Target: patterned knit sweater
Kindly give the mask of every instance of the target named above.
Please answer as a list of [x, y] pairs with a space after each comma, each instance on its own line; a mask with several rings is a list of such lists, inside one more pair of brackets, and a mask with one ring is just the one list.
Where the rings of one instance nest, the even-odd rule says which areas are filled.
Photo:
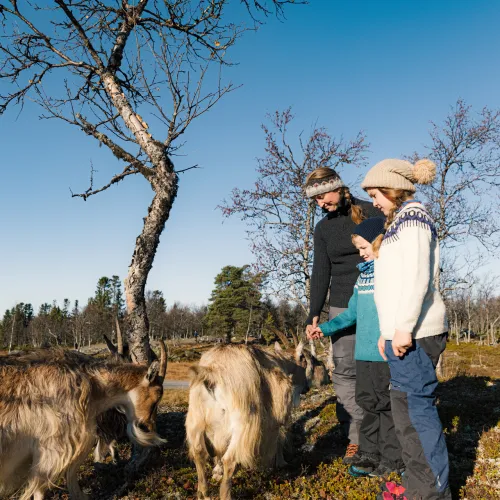
[[334, 335], [351, 326], [356, 324], [356, 332], [355, 359], [362, 361], [384, 361], [378, 352], [377, 344], [380, 334], [377, 312], [374, 300], [374, 261], [363, 262], [356, 267], [361, 271], [354, 287], [354, 292], [350, 299], [346, 310], [328, 322], [318, 325], [325, 336], [329, 336]]
[[441, 334], [447, 331], [446, 309], [441, 296], [435, 285], [439, 277], [439, 246], [434, 222], [422, 204], [416, 201], [406, 203], [398, 213], [386, 232], [375, 265], [375, 298], [382, 336], [388, 340], [392, 339], [396, 330], [411, 332], [414, 338], [419, 338]]

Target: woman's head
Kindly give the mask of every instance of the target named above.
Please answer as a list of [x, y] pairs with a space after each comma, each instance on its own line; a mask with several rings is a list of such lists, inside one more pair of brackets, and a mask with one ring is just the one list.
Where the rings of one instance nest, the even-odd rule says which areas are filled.
[[307, 197], [315, 200], [321, 208], [327, 211], [333, 211], [337, 209], [341, 200], [341, 188], [345, 186], [338, 174], [332, 169], [328, 167], [319, 167], [309, 174], [306, 179], [305, 189]]
[[372, 198], [374, 206], [380, 209], [387, 218], [386, 226], [391, 223], [395, 212], [401, 206], [403, 202], [412, 199], [416, 189], [415, 184], [430, 184], [434, 180], [436, 173], [436, 167], [435, 163], [428, 159], [423, 159], [418, 161], [414, 164], [406, 160], [394, 159], [385, 159], [374, 166], [369, 170], [362, 183], [362, 187], [369, 195]]
[[394, 159], [385, 159], [374, 166], [369, 170], [362, 183], [362, 188], [366, 190], [376, 188], [382, 188], [406, 191], [412, 193], [416, 191], [415, 184], [430, 184], [434, 180], [436, 173], [436, 165], [430, 159], [422, 159], [413, 164], [406, 160]]
[[365, 261], [373, 260], [377, 256], [377, 252], [373, 245], [377, 238], [384, 233], [384, 219], [381, 217], [373, 217], [363, 221], [355, 227], [352, 236], [352, 241], [354, 245], [358, 250], [361, 257]]
[[344, 185], [340, 177], [334, 170], [329, 167], [318, 167], [306, 177], [305, 188], [306, 196], [315, 201], [325, 212], [333, 212], [343, 207], [346, 211], [351, 211], [351, 218], [356, 223], [361, 222], [365, 217], [361, 208], [355, 205], [348, 187]]

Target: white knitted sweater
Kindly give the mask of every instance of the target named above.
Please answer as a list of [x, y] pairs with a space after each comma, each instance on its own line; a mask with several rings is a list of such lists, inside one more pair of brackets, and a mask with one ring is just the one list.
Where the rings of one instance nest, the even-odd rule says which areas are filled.
[[387, 339], [392, 339], [396, 330], [412, 333], [413, 339], [436, 335], [446, 332], [448, 328], [447, 323], [445, 306], [439, 291], [435, 288], [439, 275], [439, 246], [434, 222], [421, 203], [409, 201], [397, 215], [387, 230], [379, 252], [379, 257], [375, 261], [375, 301], [379, 317], [381, 335]]

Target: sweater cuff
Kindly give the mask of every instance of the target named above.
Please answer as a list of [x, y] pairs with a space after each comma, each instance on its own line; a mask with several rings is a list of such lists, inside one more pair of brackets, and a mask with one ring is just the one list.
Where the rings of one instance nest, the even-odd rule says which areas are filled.
[[306, 326], [308, 325], [312, 325], [314, 317], [318, 316], [318, 322], [321, 312], [317, 314], [310, 312], [306, 320]]

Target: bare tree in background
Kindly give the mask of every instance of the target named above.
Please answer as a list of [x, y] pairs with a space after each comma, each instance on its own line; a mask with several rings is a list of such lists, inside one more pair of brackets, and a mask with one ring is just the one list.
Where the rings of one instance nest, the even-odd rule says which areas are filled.
[[[239, 4], [252, 22], [251, 29], [272, 10], [279, 15], [286, 4], [302, 2], [290, 0], [140, 0], [136, 2], [100, 0], [55, 0], [51, 2], [24, 2], [0, 0], [3, 33], [0, 42], [1, 114], [11, 105], [24, 105], [26, 99], [32, 100], [44, 110], [43, 118], [56, 118], [76, 127], [106, 147], [123, 165], [123, 170], [101, 186], [94, 186], [92, 170], [90, 186], [85, 192], [74, 194], [84, 199], [101, 192], [132, 175], [139, 174], [148, 181], [154, 193], [141, 233], [137, 238], [126, 282], [126, 301], [130, 326], [130, 346], [133, 357], [140, 363], [148, 363], [151, 357], [148, 335], [149, 328], [144, 295], [146, 283], [164, 226], [177, 193], [179, 172], [175, 171], [171, 155], [181, 146], [179, 139], [192, 121], [212, 108], [233, 86], [223, 84], [220, 75], [215, 79], [208, 69], [220, 70], [226, 63], [227, 51], [247, 29], [226, 17], [227, 7]], [[209, 73], [211, 91], [203, 90]]]
[[453, 271], [456, 266], [456, 247], [474, 240], [487, 250], [497, 249], [500, 244], [499, 194], [500, 180], [500, 111], [484, 108], [476, 115], [472, 109], [460, 98], [442, 125], [432, 124], [430, 135], [430, 143], [423, 154], [415, 153], [412, 158], [414, 161], [420, 157], [429, 157], [437, 164], [436, 180], [432, 184], [419, 187], [425, 198], [426, 205], [436, 224], [437, 236], [443, 250], [443, 265], [448, 276], [440, 282], [440, 289], [446, 293], [453, 285], [453, 281], [460, 281]]
[[256, 259], [256, 268], [266, 276], [265, 288], [276, 297], [300, 304], [306, 313], [310, 297], [310, 277], [312, 264], [313, 236], [317, 213], [317, 205], [304, 196], [304, 182], [308, 173], [320, 166], [328, 166], [340, 172], [343, 166], [364, 164], [368, 146], [365, 135], [361, 132], [351, 141], [331, 137], [323, 127], [315, 127], [307, 138], [300, 134], [298, 141], [289, 139], [288, 129], [294, 117], [290, 109], [267, 116], [271, 126], [262, 125], [266, 140], [265, 157], [257, 160], [257, 180], [252, 189], [234, 189], [229, 200], [219, 207], [225, 217], [237, 215], [248, 225], [247, 233], [252, 252]]

